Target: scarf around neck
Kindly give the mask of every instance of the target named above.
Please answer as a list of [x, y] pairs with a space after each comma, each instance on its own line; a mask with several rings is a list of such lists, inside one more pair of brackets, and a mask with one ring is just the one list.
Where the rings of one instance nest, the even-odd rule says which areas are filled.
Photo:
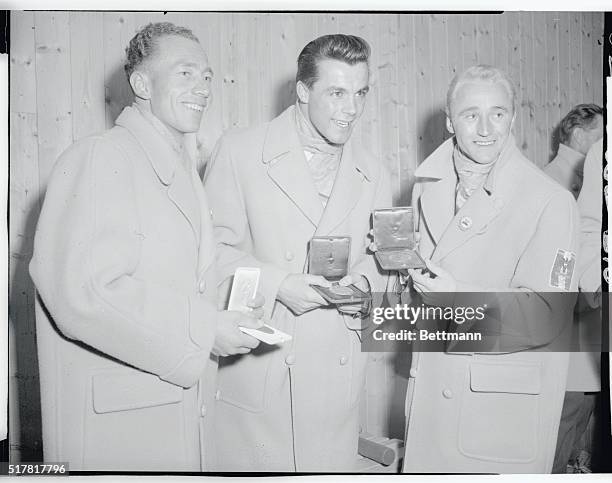
[[304, 151], [311, 154], [311, 156], [306, 156], [306, 162], [323, 204], [325, 206], [331, 194], [340, 162], [342, 153], [343, 145], [333, 145], [328, 142], [319, 134], [305, 117], [301, 110], [298, 102], [296, 102], [295, 109], [295, 119], [297, 134]]
[[506, 142], [497, 158], [491, 162], [486, 164], [481, 164], [473, 161], [466, 156], [459, 148], [456, 142], [453, 152], [453, 159], [454, 165], [458, 178], [456, 193], [455, 207], [456, 213], [461, 208], [473, 193], [484, 185], [490, 172], [493, 167], [505, 153], [511, 140], [511, 136], [507, 137]]

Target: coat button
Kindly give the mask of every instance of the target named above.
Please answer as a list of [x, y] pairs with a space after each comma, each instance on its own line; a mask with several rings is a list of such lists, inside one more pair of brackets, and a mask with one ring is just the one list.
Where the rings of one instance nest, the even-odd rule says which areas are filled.
[[285, 254], [285, 259], [288, 261], [292, 261], [294, 259], [294, 255], [291, 251], [287, 251]]
[[217, 400], [220, 400], [221, 396], [221, 391], [219, 390], [217, 390], [214, 397], [216, 401]]
[[210, 214], [210, 218], [213, 219], [213, 212], [212, 208], [209, 212]]
[[443, 396], [447, 399], [451, 399], [453, 396], [453, 392], [449, 389], [447, 388], [442, 391]]
[[417, 372], [416, 368], [411, 368], [409, 372], [410, 377], [412, 378], [416, 378], [417, 374]]
[[285, 363], [288, 365], [293, 365], [295, 362], [295, 357], [292, 353], [285, 358]]
[[201, 417], [205, 417], [207, 412], [207, 410], [206, 405], [202, 405], [200, 409], [200, 411]]
[[471, 218], [467, 216], [465, 216], [461, 218], [459, 222], [459, 226], [462, 231], [466, 231], [468, 230], [472, 227], [472, 223], [473, 223]]
[[203, 294], [205, 292], [206, 286], [206, 281], [203, 279], [199, 281], [198, 286], [198, 290], [200, 294]]
[[341, 356], [339, 360], [340, 365], [344, 366], [345, 365], [346, 365], [348, 361], [348, 357], [345, 356]]

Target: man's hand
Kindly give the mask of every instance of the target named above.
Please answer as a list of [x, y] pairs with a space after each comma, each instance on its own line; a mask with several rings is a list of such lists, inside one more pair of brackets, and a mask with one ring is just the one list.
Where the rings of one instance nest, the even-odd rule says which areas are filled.
[[224, 311], [219, 313], [216, 335], [212, 350], [212, 353], [219, 356], [226, 356], [238, 354], [246, 354], [259, 345], [259, 340], [240, 331], [239, 327], [252, 328], [258, 328], [262, 326], [263, 306], [265, 302], [264, 297], [258, 293], [254, 298], [247, 303], [251, 311], [247, 314], [235, 311]]
[[[355, 285], [364, 292], [370, 292], [370, 287], [368, 282], [364, 275], [352, 273], [341, 279], [338, 283], [342, 286]], [[362, 312], [363, 306], [361, 302], [350, 304], [341, 304], [337, 306], [338, 311], [343, 314], [355, 317]]]
[[421, 294], [424, 302], [429, 305], [440, 306], [447, 306], [451, 304], [454, 292], [456, 291], [457, 285], [455, 278], [448, 272], [435, 264], [426, 258], [425, 262], [430, 273], [421, 273], [421, 269], [408, 269], [408, 272], [412, 279], [414, 289]]
[[328, 304], [317, 292], [310, 287], [310, 284], [326, 287], [330, 287], [331, 283], [323, 277], [309, 274], [289, 274], [284, 280], [281, 285], [278, 292], [277, 299], [292, 311], [294, 314], [299, 315]]

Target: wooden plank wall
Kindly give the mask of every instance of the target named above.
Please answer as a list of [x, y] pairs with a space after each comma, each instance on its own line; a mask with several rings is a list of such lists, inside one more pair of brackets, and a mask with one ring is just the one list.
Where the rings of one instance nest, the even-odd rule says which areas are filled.
[[[499, 15], [381, 14], [274, 14], [103, 12], [12, 12], [11, 17], [11, 67], [10, 130], [11, 135], [10, 194], [10, 297], [11, 347], [19, 349], [11, 352], [11, 414], [20, 416], [11, 422], [11, 448], [15, 460], [40, 451], [40, 419], [33, 311], [34, 292], [27, 270], [40, 203], [51, 168], [59, 153], [77, 139], [110, 126], [122, 108], [132, 100], [122, 68], [124, 49], [135, 30], [147, 22], [166, 20], [192, 28], [205, 47], [215, 74], [213, 89], [214, 101], [199, 135], [205, 153], [210, 151], [221, 133], [228, 128], [250, 125], [271, 119], [293, 102], [296, 61], [299, 51], [310, 40], [323, 33], [344, 32], [366, 37], [372, 47], [371, 76], [372, 89], [356, 135], [364, 137], [373, 153], [389, 168], [393, 178], [395, 203], [408, 202], [414, 168], [448, 136], [444, 126], [444, 99], [447, 85], [454, 74], [475, 63], [491, 63], [508, 71], [517, 84], [520, 110], [513, 130], [524, 153], [541, 167], [553, 156], [551, 136], [560, 117], [578, 102], [602, 102], [602, 13], [510, 12]], [[386, 432], [382, 418], [368, 418], [367, 429], [378, 434]], [[381, 378], [380, 392], [386, 392]]]

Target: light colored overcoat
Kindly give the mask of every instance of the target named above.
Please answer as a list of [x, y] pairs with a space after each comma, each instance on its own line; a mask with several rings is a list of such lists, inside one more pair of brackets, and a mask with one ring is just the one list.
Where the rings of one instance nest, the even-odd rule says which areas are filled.
[[585, 158], [584, 154], [577, 151], [564, 144], [560, 143], [558, 149], [557, 154], [554, 159], [543, 168], [543, 171], [558, 182], [562, 186], [571, 192], [576, 200], [582, 188], [583, 178], [583, 170]]
[[[567, 386], [567, 391], [601, 391], [601, 361], [601, 346], [596, 343], [601, 340], [601, 308], [593, 309], [580, 297], [575, 317], [572, 337], [574, 345], [570, 358]], [[585, 156], [563, 144], [559, 144], [557, 156], [544, 168], [544, 172], [573, 194], [578, 199], [582, 190], [584, 174]], [[599, 238], [597, 236], [597, 244], [593, 247], [582, 246], [579, 254], [580, 260], [578, 266], [588, 265], [587, 261], [599, 256], [600, 249]], [[585, 199], [592, 199], [601, 212], [601, 181], [598, 189], [588, 187], [582, 195], [583, 203]], [[584, 218], [590, 215], [580, 212], [583, 226], [585, 222]], [[602, 231], [600, 222], [598, 232]], [[590, 348], [595, 352], [587, 352]], [[587, 290], [580, 286], [581, 290]]]
[[[496, 291], [520, 291], [534, 293], [530, 300], [541, 314], [551, 313], [548, 321], [559, 324], [541, 332], [539, 325], [547, 322], [531, 319], [524, 305], [501, 307], [502, 330], [523, 327], [535, 338], [534, 345], [547, 343], [546, 336], [556, 336], [570, 321], [574, 297], [566, 296], [563, 303], [545, 293], [560, 291], [551, 285], [551, 271], [559, 249], [576, 253], [578, 246], [579, 214], [571, 194], [564, 190], [523, 157], [510, 137], [510, 146], [492, 170], [483, 188], [475, 192], [458, 212], [454, 214], [456, 178], [452, 158], [454, 139], [446, 141], [418, 167], [412, 205], [418, 208], [421, 253], [451, 273], [458, 282], [457, 292]], [[567, 372], [567, 353], [533, 351], [528, 349], [511, 353], [474, 353], [418, 352], [413, 355], [406, 402], [407, 424], [403, 472], [480, 473], [545, 473], [551, 470]], [[577, 277], [573, 275], [570, 290], [576, 290]]]
[[111, 130], [76, 143], [61, 155], [53, 171], [36, 231], [34, 255], [29, 270], [53, 323], [40, 310], [36, 319], [40, 370], [44, 455], [46, 462], [68, 461], [72, 470], [198, 471], [206, 466], [208, 442], [204, 438], [212, 417], [216, 363], [210, 356], [216, 320], [216, 280], [214, 274], [214, 246], [209, 211], [198, 176], [184, 168], [176, 151], [135, 107], [126, 107]]
[[291, 335], [292, 341], [279, 346], [262, 346], [248, 355], [227, 359], [220, 368], [216, 428], [219, 469], [242, 471], [351, 471], [357, 457], [359, 400], [364, 387], [366, 354], [360, 352], [360, 321], [339, 314], [332, 306], [296, 316], [275, 299], [280, 285], [288, 273], [305, 273], [308, 241], [315, 235], [351, 235], [351, 270], [367, 275], [374, 291], [386, 288], [386, 278], [378, 273], [372, 256], [366, 254], [366, 238], [370, 225], [370, 213], [374, 208], [391, 206], [390, 189], [382, 164], [352, 143], [345, 145], [333, 192], [324, 210], [310, 173], [294, 125], [294, 106], [272, 121], [261, 126], [228, 134], [220, 140], [205, 179], [205, 186], [211, 204], [218, 248], [219, 279], [230, 277], [238, 266], [261, 267], [260, 290], [266, 298], [265, 311], [273, 326]]

